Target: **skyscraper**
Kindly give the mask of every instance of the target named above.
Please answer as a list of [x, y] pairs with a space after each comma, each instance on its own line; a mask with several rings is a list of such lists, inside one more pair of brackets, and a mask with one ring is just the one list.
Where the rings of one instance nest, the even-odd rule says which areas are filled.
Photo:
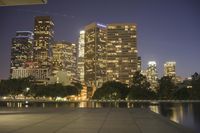
[[76, 44], [71, 43], [64, 41], [60, 42], [56, 42], [55, 44], [51, 45], [52, 53], [52, 66], [53, 74], [55, 74], [60, 71], [66, 72], [69, 77], [71, 77], [71, 79], [76, 79], [76, 68], [77, 70], [76, 61], [76, 53], [77, 55], [76, 48]]
[[142, 57], [138, 56], [137, 61], [137, 71], [140, 71], [141, 73], [142, 69], [142, 63], [141, 58]]
[[101, 86], [101, 85], [106, 79], [106, 26], [98, 23], [93, 23], [88, 25], [84, 27], [85, 35], [85, 39], [84, 58], [84, 78], [87, 85], [92, 86], [97, 86], [95, 87]]
[[85, 41], [85, 31], [83, 30], [81, 31], [80, 32], [79, 42], [78, 49], [78, 75], [80, 76], [78, 76], [80, 81], [83, 82], [84, 82], [84, 55]]
[[154, 61], [149, 61], [148, 63], [148, 67], [146, 73], [147, 80], [148, 80], [151, 86], [150, 85], [151, 89], [153, 89], [155, 92], [156, 90], [156, 89], [158, 86], [158, 74], [156, 66], [156, 62]]
[[164, 66], [164, 76], [168, 76], [173, 78], [171, 79], [175, 81], [176, 79], [176, 62], [174, 61], [169, 61], [165, 63]]
[[31, 65], [33, 60], [33, 33], [30, 31], [18, 31], [17, 30], [16, 35], [12, 40], [11, 55], [11, 68], [10, 70], [11, 74], [11, 78], [23, 78], [28, 76], [26, 72], [25, 74], [25, 71], [21, 71], [28, 68], [32, 66]]
[[42, 68], [49, 69], [50, 65], [50, 58], [51, 54], [50, 45], [52, 45], [53, 41], [53, 37], [54, 33], [53, 29], [54, 25], [52, 20], [50, 16], [37, 16], [36, 18], [35, 16], [34, 31], [34, 56], [33, 58], [35, 63], [35, 67], [38, 68]]
[[130, 85], [131, 83], [134, 72], [138, 70], [137, 65], [138, 65], [137, 61], [138, 57], [137, 55], [138, 51], [137, 52], [136, 37], [136, 25], [131, 23], [128, 24], [124, 23], [120, 24], [116, 23], [118, 24], [108, 24], [107, 29], [107, 48], [106, 46], [107, 52], [107, 80], [115, 80]]

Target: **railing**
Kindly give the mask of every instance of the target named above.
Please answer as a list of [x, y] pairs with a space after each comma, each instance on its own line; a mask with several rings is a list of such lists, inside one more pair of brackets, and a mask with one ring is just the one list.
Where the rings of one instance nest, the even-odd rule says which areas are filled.
[[196, 102], [200, 102], [200, 100], [99, 100], [95, 99], [89, 100], [72, 100], [60, 101], [58, 100], [54, 101], [56, 100], [42, 99], [0, 99], [0, 103], [1, 101], [4, 102], [27, 102], [25, 101], [32, 102], [53, 102], [57, 103], [61, 102], [65, 103], [72, 102], [76, 103], [77, 102], [91, 102], [106, 103], [162, 103], [166, 102], [171, 103], [187, 103]]

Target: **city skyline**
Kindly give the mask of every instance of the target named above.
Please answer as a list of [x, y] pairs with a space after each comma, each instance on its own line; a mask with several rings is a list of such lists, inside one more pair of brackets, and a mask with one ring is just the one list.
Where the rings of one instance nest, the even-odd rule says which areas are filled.
[[[198, 52], [200, 48], [198, 44], [200, 38], [198, 34], [200, 28], [198, 24], [200, 20], [198, 13], [199, 2], [194, 0], [191, 2], [178, 0], [174, 2], [168, 2], [164, 1], [164, 4], [158, 1], [154, 0], [152, 4], [146, 1], [140, 2], [136, 0], [132, 2], [127, 0], [127, 3], [120, 2], [114, 4], [117, 6], [112, 9], [103, 10], [102, 13], [93, 9], [96, 7], [98, 9], [104, 6], [109, 7], [112, 3], [111, 1], [107, 2], [107, 5], [98, 1], [94, 3], [87, 1], [87, 5], [81, 6], [81, 2], [58, 1], [61, 3], [59, 3], [49, 0], [47, 5], [43, 5], [10, 7], [0, 7], [0, 17], [2, 21], [0, 23], [1, 28], [0, 35], [0, 54], [1, 52], [0, 61], [1, 65], [0, 70], [0, 79], [7, 78], [9, 74], [11, 37], [12, 39], [18, 30], [28, 30], [33, 31], [33, 24], [34, 16], [45, 15], [53, 16], [52, 17], [55, 23], [55, 40], [58, 41], [66, 40], [77, 44], [80, 30], [82, 30], [84, 26], [92, 22], [98, 22], [106, 24], [116, 22], [132, 22], [137, 24], [138, 37], [137, 38], [138, 54], [142, 59], [142, 69], [146, 68], [148, 61], [155, 60], [158, 64], [158, 70], [161, 77], [164, 73], [163, 66], [164, 62], [169, 61], [177, 61], [176, 71], [178, 76], [187, 77], [191, 75], [196, 71], [199, 72]], [[81, 12], [86, 6], [91, 6], [92, 8], [85, 11], [85, 15]], [[66, 3], [69, 5], [66, 11], [62, 3]], [[122, 7], [126, 6], [129, 8], [123, 8], [120, 11], [116, 10], [120, 7], [120, 3]], [[56, 3], [60, 8], [60, 10], [53, 8]], [[127, 15], [125, 14], [135, 10], [132, 15]], [[153, 18], [146, 22], [142, 22], [148, 18]], [[167, 11], [163, 11], [168, 7], [172, 7]], [[115, 15], [115, 13], [120, 13], [122, 14]], [[161, 13], [157, 13], [156, 11], [161, 11]], [[76, 7], [74, 11], [72, 7]], [[149, 6], [149, 9], [144, 9]], [[138, 7], [143, 7], [142, 10]], [[169, 12], [174, 12], [174, 15]], [[149, 10], [149, 16], [147, 15]], [[177, 18], [175, 17], [179, 14]], [[21, 17], [21, 19], [16, 19]], [[177, 12], [175, 12], [176, 8]], [[26, 20], [24, 24], [24, 20]]]

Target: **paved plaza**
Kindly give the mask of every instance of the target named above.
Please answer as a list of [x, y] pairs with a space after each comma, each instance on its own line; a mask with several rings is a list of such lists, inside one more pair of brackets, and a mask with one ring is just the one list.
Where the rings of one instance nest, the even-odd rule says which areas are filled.
[[0, 109], [0, 133], [191, 133], [193, 132], [161, 116], [146, 109], [139, 109], [135, 108], [131, 109], [123, 108], [99, 108], [95, 109], [85, 108], [42, 108], [12, 109], [6, 108], [8, 109]]

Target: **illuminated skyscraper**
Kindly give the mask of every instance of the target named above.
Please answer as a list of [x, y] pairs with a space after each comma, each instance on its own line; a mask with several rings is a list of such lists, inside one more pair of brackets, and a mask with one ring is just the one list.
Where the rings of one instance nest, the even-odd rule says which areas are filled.
[[137, 71], [140, 71], [141, 73], [142, 67], [142, 63], [141, 58], [142, 57], [138, 56], [137, 65]]
[[[26, 74], [22, 74], [21, 71], [19, 70], [24, 69], [25, 69], [29, 67], [33, 60], [33, 33], [29, 31], [18, 31], [17, 30], [16, 35], [17, 36], [12, 39], [11, 56], [11, 71], [10, 69], [11, 74], [11, 78], [23, 78], [28, 76]], [[14, 72], [16, 71], [20, 71], [19, 73]]]
[[152, 88], [155, 92], [156, 90], [156, 89], [158, 86], [158, 74], [156, 66], [156, 62], [154, 61], [149, 61], [148, 63], [148, 67], [146, 73], [147, 80], [148, 80], [151, 86], [151, 90]]
[[33, 57], [35, 64], [36, 62], [35, 67], [38, 68], [44, 68], [49, 69], [50, 65], [50, 58], [51, 54], [50, 45], [52, 45], [53, 41], [53, 37], [54, 33], [53, 29], [54, 25], [52, 21], [51, 17], [47, 16], [37, 16], [36, 18], [35, 16], [34, 33], [34, 59]]
[[102, 85], [101, 84], [106, 80], [106, 26], [98, 23], [93, 23], [88, 25], [84, 27], [85, 33], [85, 39], [84, 58], [84, 78], [87, 85], [93, 86], [93, 85], [97, 87]]
[[175, 82], [176, 78], [176, 62], [172, 61], [169, 61], [165, 63], [164, 66], [164, 76], [168, 76], [172, 77], [172, 78]]
[[53, 74], [58, 74], [56, 73], [62, 71], [68, 74], [66, 75], [70, 77], [71, 77], [72, 81], [74, 79], [76, 79], [76, 53], [77, 55], [76, 48], [76, 44], [71, 43], [63, 41], [64, 42], [56, 42], [55, 44], [51, 45], [52, 53], [52, 66]]
[[83, 31], [80, 31], [79, 43], [78, 50], [78, 75], [80, 76], [78, 76], [80, 81], [83, 82], [84, 82], [84, 55], [85, 41], [85, 31], [81, 30]]
[[108, 24], [107, 29], [107, 77], [108, 80], [115, 80], [130, 85], [131, 83], [134, 72], [137, 71], [138, 67], [137, 69], [138, 62], [137, 61], [138, 59], [137, 52], [138, 54], [136, 42], [137, 41], [136, 36], [136, 25], [131, 23], [127, 24], [125, 23], [123, 24]]

